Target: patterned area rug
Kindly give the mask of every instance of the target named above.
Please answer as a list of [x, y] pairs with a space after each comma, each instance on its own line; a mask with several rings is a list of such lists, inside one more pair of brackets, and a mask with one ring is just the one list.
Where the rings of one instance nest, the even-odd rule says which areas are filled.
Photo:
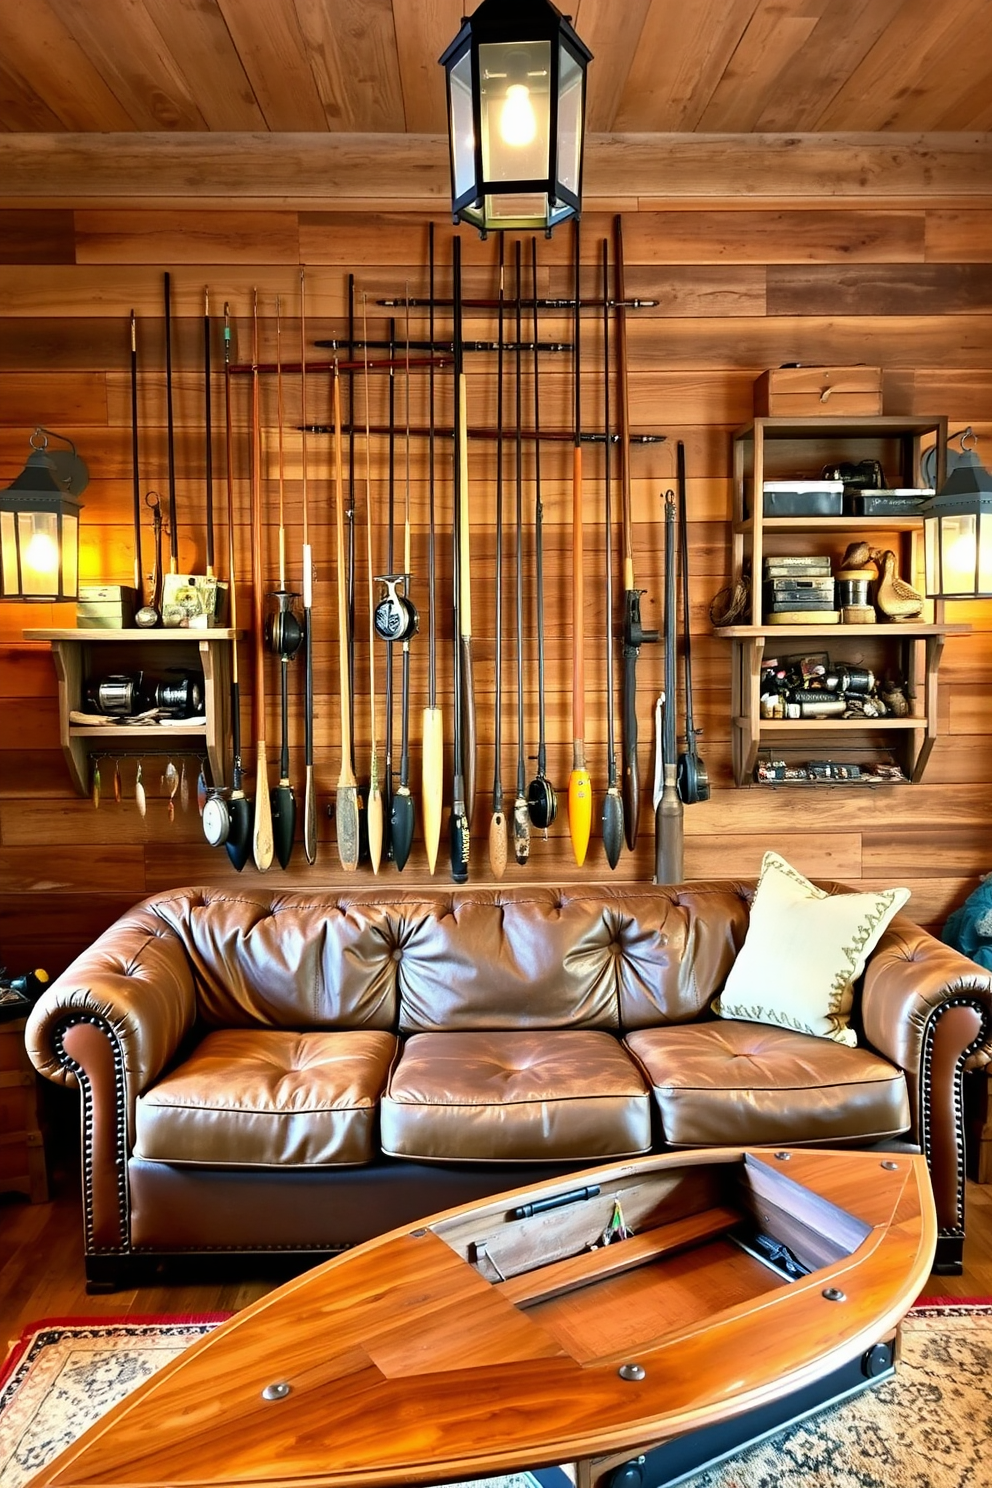
[[[992, 1302], [946, 1302], [914, 1308], [904, 1323], [902, 1361], [896, 1375], [842, 1404], [826, 1410], [686, 1482], [685, 1488], [992, 1488]], [[19, 1488], [114, 1403], [222, 1319], [215, 1317], [178, 1319], [50, 1320], [25, 1330], [0, 1373], [0, 1488]], [[571, 1469], [549, 1469], [473, 1481], [470, 1488], [570, 1488]]]

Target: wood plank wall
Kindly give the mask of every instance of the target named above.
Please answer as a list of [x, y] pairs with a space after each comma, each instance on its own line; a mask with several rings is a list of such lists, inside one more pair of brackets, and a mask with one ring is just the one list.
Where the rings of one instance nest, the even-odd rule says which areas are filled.
[[[864, 885], [909, 884], [915, 918], [936, 928], [989, 868], [992, 809], [992, 606], [949, 607], [975, 633], [948, 641], [940, 682], [940, 736], [923, 784], [868, 792], [735, 790], [730, 773], [729, 644], [710, 631], [708, 603], [729, 577], [730, 432], [749, 418], [754, 377], [783, 361], [868, 362], [885, 368], [885, 413], [948, 416], [952, 431], [971, 423], [992, 460], [992, 213], [986, 200], [942, 198], [936, 204], [807, 197], [791, 204], [747, 202], [726, 198], [623, 212], [628, 294], [659, 301], [628, 316], [631, 428], [666, 441], [632, 448], [635, 565], [646, 627], [661, 625], [663, 550], [661, 493], [673, 482], [676, 441], [686, 441], [695, 704], [713, 797], [685, 810], [687, 877], [751, 877], [771, 845], [807, 874]], [[224, 209], [15, 207], [0, 211], [0, 484], [19, 473], [35, 423], [71, 436], [92, 471], [81, 523], [83, 581], [131, 582], [133, 559], [128, 311], [139, 319], [141, 487], [167, 490], [161, 273], [172, 272], [180, 569], [201, 570], [205, 564], [201, 320], [205, 287], [216, 315], [230, 301], [241, 359], [250, 350], [252, 290], [258, 289], [262, 359], [274, 357], [276, 300], [281, 300], [283, 357], [298, 358], [300, 265], [306, 265], [308, 341], [345, 334], [349, 273], [371, 337], [405, 336], [404, 312], [383, 310], [379, 297], [426, 294], [427, 216], [423, 210], [376, 216], [345, 210], [248, 210], [234, 200]], [[0, 959], [16, 969], [41, 963], [54, 972], [140, 896], [185, 883], [237, 884], [225, 853], [206, 846], [195, 807], [169, 821], [160, 779], [165, 756], [144, 758], [148, 816], [134, 808], [135, 760], [122, 762], [123, 801], [114, 802], [110, 762], [99, 807], [72, 792], [59, 747], [55, 675], [47, 646], [24, 642], [21, 627], [72, 622], [49, 608], [0, 605]], [[340, 764], [331, 440], [316, 434], [307, 441], [311, 535], [315, 550], [316, 768], [321, 819], [318, 862], [310, 869], [298, 844], [289, 871], [270, 870], [270, 888], [344, 885], [328, 813]], [[564, 804], [546, 840], [535, 832], [529, 867], [508, 866], [505, 882], [593, 882], [611, 877], [597, 829], [607, 766], [602, 448], [585, 446], [587, 752], [596, 794], [593, 841], [583, 870], [573, 864]], [[571, 447], [542, 446], [546, 565], [548, 774], [563, 793], [571, 763]], [[471, 442], [473, 609], [479, 715], [478, 788], [470, 883], [491, 883], [486, 846], [494, 757], [495, 445]], [[414, 789], [418, 792], [427, 649], [425, 441], [414, 436], [410, 452], [414, 598], [424, 620], [413, 644]], [[509, 799], [516, 781], [516, 699], [513, 547], [514, 451], [507, 446], [501, 775]], [[652, 704], [662, 682], [662, 649], [645, 647], [639, 666], [639, 712], [644, 803], [636, 852], [622, 854], [616, 878], [650, 879], [654, 858], [651, 812]], [[440, 701], [451, 721], [451, 455], [439, 442], [437, 582]], [[368, 771], [365, 437], [355, 440], [358, 584], [356, 737], [360, 773]], [[537, 741], [532, 449], [523, 456], [525, 713], [528, 757]], [[240, 619], [249, 617], [248, 377], [235, 378], [235, 505]], [[302, 505], [299, 378], [284, 377], [287, 539], [292, 587], [299, 588]], [[262, 377], [266, 589], [277, 581], [276, 387]], [[591, 311], [583, 323], [583, 423], [595, 429], [603, 422], [602, 327]], [[540, 368], [542, 426], [569, 428], [572, 389], [568, 355], [545, 355]], [[370, 474], [375, 573], [386, 565], [387, 441], [372, 437]], [[462, 232], [466, 296], [496, 293], [497, 243]], [[537, 243], [540, 293], [569, 295], [571, 234]], [[495, 422], [495, 356], [468, 358], [470, 424]], [[612, 211], [592, 209], [583, 218], [583, 294], [597, 292], [602, 239], [611, 235]], [[218, 555], [227, 555], [219, 330], [213, 391]], [[405, 874], [385, 863], [379, 881], [412, 889], [430, 882], [419, 831]], [[396, 378], [396, 508], [401, 513], [405, 492], [405, 377]], [[302, 671], [292, 669], [293, 782], [302, 781]], [[241, 645], [246, 768], [253, 769], [250, 645]], [[307, 420], [330, 421], [329, 377], [309, 377]], [[449, 291], [452, 226], [437, 214], [438, 291]], [[278, 740], [277, 663], [266, 661], [268, 745]], [[410, 375], [410, 423], [426, 421], [426, 375]], [[372, 423], [385, 420], [388, 378], [370, 377]], [[495, 336], [495, 316], [471, 312], [466, 336]], [[438, 423], [451, 422], [450, 377], [438, 375]], [[543, 314], [541, 338], [569, 338], [567, 318]], [[514, 415], [513, 360], [507, 362], [506, 413]], [[411, 311], [410, 336], [426, 335], [425, 311]], [[355, 418], [365, 419], [362, 375], [355, 384]], [[436, 884], [450, 883], [444, 837]], [[527, 424], [533, 383], [527, 367], [522, 380]], [[614, 582], [620, 591], [619, 531], [614, 532]]]

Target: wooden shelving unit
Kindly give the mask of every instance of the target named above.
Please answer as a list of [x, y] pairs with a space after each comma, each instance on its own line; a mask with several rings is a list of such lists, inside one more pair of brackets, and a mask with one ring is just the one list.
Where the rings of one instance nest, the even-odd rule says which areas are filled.
[[[242, 632], [224, 627], [199, 631], [175, 629], [65, 629], [24, 630], [25, 640], [50, 642], [58, 682], [61, 743], [74, 788], [83, 796], [90, 792], [90, 756], [111, 753], [116, 749], [149, 753], [201, 750], [207, 759], [212, 782], [219, 785], [229, 774], [231, 647]], [[175, 668], [203, 670], [206, 723], [81, 725], [70, 721], [70, 712], [84, 709], [86, 679], [139, 670], [163, 673]]]
[[[946, 625], [941, 601], [932, 602], [922, 618], [900, 623], [763, 625], [761, 569], [766, 555], [795, 551], [822, 551], [827, 542], [839, 557], [847, 543], [863, 537], [877, 546], [898, 546], [901, 573], [918, 582], [922, 576], [922, 519], [917, 515], [866, 516], [763, 516], [762, 495], [765, 478], [816, 474], [822, 465], [843, 460], [879, 459], [892, 484], [919, 486], [922, 451], [928, 442], [936, 443], [936, 487], [944, 482], [947, 419], [825, 416], [818, 418], [756, 418], [733, 435], [734, 467], [733, 573], [751, 577], [750, 608], [746, 623], [716, 628], [733, 645], [732, 704], [733, 773], [738, 786], [751, 785], [761, 749], [812, 749], [824, 754], [856, 747], [892, 753], [911, 784], [921, 780], [937, 734], [937, 677], [945, 636], [969, 631], [969, 625]], [[853, 641], [855, 648], [880, 653], [904, 679], [910, 708], [909, 716], [851, 720], [763, 719], [759, 707], [761, 666], [785, 645], [790, 653], [827, 650], [836, 664]]]

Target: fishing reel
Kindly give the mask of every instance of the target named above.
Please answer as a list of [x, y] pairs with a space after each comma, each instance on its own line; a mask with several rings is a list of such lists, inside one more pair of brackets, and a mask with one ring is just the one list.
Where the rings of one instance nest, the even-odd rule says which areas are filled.
[[91, 681], [86, 686], [87, 703], [98, 713], [109, 716], [123, 718], [131, 717], [143, 711], [147, 706], [143, 685], [143, 672], [132, 674], [116, 674]]
[[211, 847], [225, 846], [232, 865], [240, 872], [245, 865], [251, 848], [252, 823], [250, 806], [242, 790], [224, 786], [210, 789], [204, 804], [202, 822], [205, 838]]
[[289, 661], [295, 656], [304, 640], [304, 626], [295, 611], [295, 602], [301, 597], [297, 593], [280, 589], [269, 596], [276, 601], [277, 609], [269, 618], [266, 624], [266, 639], [272, 651], [277, 655]]
[[173, 674], [155, 684], [151, 692], [153, 704], [162, 714], [177, 718], [189, 718], [202, 715], [205, 707], [204, 683], [202, 674], [177, 669]]
[[0, 1022], [26, 1016], [35, 1001], [42, 993], [50, 980], [46, 971], [40, 968], [16, 977], [9, 976], [5, 967], [0, 967]]
[[527, 798], [527, 809], [532, 825], [541, 830], [547, 830], [555, 820], [558, 812], [558, 798], [555, 790], [548, 779], [539, 773], [529, 784]]
[[407, 574], [375, 576], [377, 582], [386, 585], [386, 593], [375, 607], [373, 621], [376, 634], [382, 639], [389, 642], [404, 640], [417, 633], [419, 626], [419, 617], [416, 609], [405, 593], [397, 593], [397, 586], [402, 584], [406, 590], [408, 579]]

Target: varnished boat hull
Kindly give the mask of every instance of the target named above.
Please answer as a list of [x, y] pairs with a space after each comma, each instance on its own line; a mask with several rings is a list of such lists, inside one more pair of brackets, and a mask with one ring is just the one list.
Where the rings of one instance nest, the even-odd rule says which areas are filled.
[[[31, 1488], [202, 1488], [251, 1488], [272, 1484], [338, 1488], [427, 1483], [632, 1452], [762, 1406], [818, 1381], [892, 1334], [929, 1274], [937, 1237], [926, 1164], [922, 1157], [795, 1150], [787, 1154], [724, 1149], [619, 1163], [454, 1210], [370, 1241], [283, 1286], [216, 1329], [120, 1404], [35, 1479]], [[737, 1233], [769, 1232], [813, 1270], [787, 1281], [736, 1243]], [[589, 1250], [612, 1216], [616, 1194], [634, 1238]]]

